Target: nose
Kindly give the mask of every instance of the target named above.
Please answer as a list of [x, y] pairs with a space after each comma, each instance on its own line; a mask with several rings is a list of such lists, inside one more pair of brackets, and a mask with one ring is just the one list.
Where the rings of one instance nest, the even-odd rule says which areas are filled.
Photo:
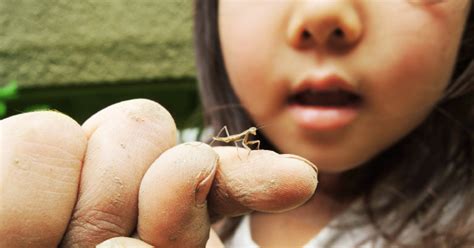
[[361, 39], [363, 32], [363, 26], [361, 14], [356, 5], [355, 0], [306, 0], [302, 1], [295, 1], [295, 5], [288, 25], [287, 35], [287, 39], [290, 45], [299, 49], [303, 49], [315, 46], [319, 47], [334, 48], [346, 48], [355, 45]]

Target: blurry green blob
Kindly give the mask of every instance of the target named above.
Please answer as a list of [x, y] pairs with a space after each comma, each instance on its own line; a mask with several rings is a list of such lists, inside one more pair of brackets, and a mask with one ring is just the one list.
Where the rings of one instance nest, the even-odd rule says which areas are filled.
[[11, 80], [7, 85], [0, 87], [0, 118], [4, 117], [6, 115], [7, 111], [7, 107], [5, 101], [16, 97], [17, 95], [18, 85], [16, 81], [15, 80]]
[[49, 105], [43, 104], [35, 104], [37, 105], [33, 105], [28, 107], [24, 109], [24, 112], [31, 112], [36, 111], [49, 110], [51, 109]]
[[17, 91], [18, 87], [17, 81], [13, 80], [6, 85], [1, 87], [0, 88], [0, 101], [1, 101], [13, 98], [14, 97], [17, 95]]
[[7, 108], [5, 103], [1, 102], [0, 103], [0, 118], [1, 118], [6, 115]]
[[[0, 87], [0, 119], [5, 117], [7, 114], [7, 106], [6, 101], [18, 97], [18, 84], [16, 80], [11, 80], [9, 83], [4, 86]], [[51, 107], [45, 104], [34, 104], [36, 105], [29, 106], [23, 110], [23, 112], [27, 112], [45, 110], [49, 110], [50, 108]]]

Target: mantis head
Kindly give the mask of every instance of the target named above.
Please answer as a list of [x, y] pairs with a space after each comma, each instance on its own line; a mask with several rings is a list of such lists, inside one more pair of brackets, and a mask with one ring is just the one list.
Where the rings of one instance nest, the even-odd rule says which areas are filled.
[[247, 130], [253, 135], [256, 135], [257, 129], [256, 127], [252, 127]]

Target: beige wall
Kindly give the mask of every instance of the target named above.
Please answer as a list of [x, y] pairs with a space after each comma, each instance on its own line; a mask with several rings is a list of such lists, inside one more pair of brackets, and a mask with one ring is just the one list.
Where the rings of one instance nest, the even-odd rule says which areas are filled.
[[22, 87], [49, 85], [115, 83], [122, 81], [152, 80], [162, 78], [174, 78], [191, 77], [195, 76], [192, 43], [192, 0], [83, 0], [79, 1], [61, 0], [0, 0], [0, 86], [11, 80], [17, 80]]

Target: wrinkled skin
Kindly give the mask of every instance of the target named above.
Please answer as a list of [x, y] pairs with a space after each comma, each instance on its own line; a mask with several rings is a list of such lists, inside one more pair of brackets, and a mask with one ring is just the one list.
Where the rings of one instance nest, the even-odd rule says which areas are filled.
[[[277, 212], [297, 207], [307, 201], [314, 193], [317, 183], [317, 168], [302, 158], [262, 150], [249, 153], [245, 150], [234, 148], [212, 148], [206, 144], [197, 142], [176, 145], [176, 127], [170, 114], [159, 104], [148, 100], [138, 99], [113, 105], [95, 114], [81, 126], [67, 116], [57, 112], [37, 112], [18, 115], [0, 121], [0, 229], [0, 247], [92, 247], [100, 243], [100, 247], [121, 246], [148, 247], [152, 246], [167, 247], [217, 247], [223, 245], [211, 229], [210, 211], [216, 218], [240, 215], [254, 210]], [[262, 177], [262, 171], [274, 171]], [[256, 175], [260, 175], [259, 180], [254, 180]]]

